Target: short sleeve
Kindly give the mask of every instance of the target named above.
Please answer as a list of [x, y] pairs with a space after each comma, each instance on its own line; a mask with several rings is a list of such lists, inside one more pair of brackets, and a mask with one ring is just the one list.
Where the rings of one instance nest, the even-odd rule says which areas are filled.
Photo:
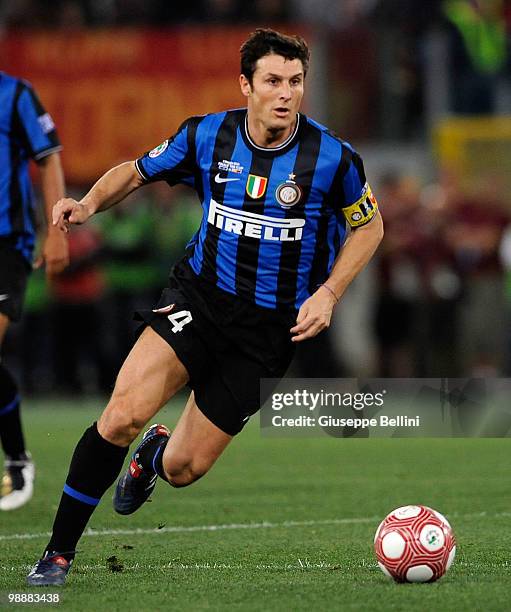
[[343, 183], [345, 202], [342, 211], [347, 222], [353, 229], [364, 225], [370, 222], [378, 212], [378, 205], [370, 186], [366, 179], [365, 173], [362, 160], [356, 152], [352, 152], [351, 159], [348, 168], [344, 176]]
[[193, 186], [196, 167], [194, 149], [194, 143], [189, 130], [190, 120], [186, 120], [174, 135], [143, 155], [135, 161], [136, 168], [146, 183], [160, 180], [164, 180], [171, 185], [182, 183]]
[[62, 148], [56, 131], [55, 125], [50, 115], [44, 108], [32, 87], [27, 82], [22, 82], [20, 92], [17, 98], [15, 111], [17, 120], [14, 124], [14, 129], [19, 132], [19, 135], [27, 150], [29, 156], [37, 161], [50, 154]]

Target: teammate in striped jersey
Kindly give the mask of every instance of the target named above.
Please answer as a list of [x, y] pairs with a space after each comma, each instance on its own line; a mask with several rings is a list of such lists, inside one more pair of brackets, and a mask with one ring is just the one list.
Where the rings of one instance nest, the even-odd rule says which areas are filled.
[[54, 207], [54, 223], [64, 230], [115, 204], [147, 182], [159, 180], [189, 185], [197, 192], [204, 211], [202, 223], [189, 243], [185, 257], [173, 267], [168, 286], [154, 310], [137, 312], [143, 330], [120, 371], [113, 394], [101, 418], [86, 431], [75, 450], [48, 546], [28, 577], [30, 585], [63, 584], [79, 538], [99, 499], [118, 475], [130, 444], [145, 425], [174, 394], [186, 384], [193, 390], [172, 436], [162, 424], [148, 429], [118, 484], [113, 504], [117, 512], [130, 515], [148, 499], [159, 476], [175, 487], [187, 486], [205, 474], [259, 406], [259, 378], [283, 376], [292, 358], [294, 345], [318, 334], [329, 325], [332, 311], [345, 289], [372, 256], [382, 237], [382, 222], [359, 156], [349, 145], [299, 111], [310, 54], [303, 38], [285, 36], [271, 30], [256, 30], [242, 46], [240, 86], [248, 108], [186, 119], [176, 134], [135, 161], [123, 163], [106, 173], [80, 202], [64, 198]]
[[[10, 322], [18, 320], [21, 315], [26, 284], [31, 269], [35, 239], [34, 198], [29, 173], [29, 160], [34, 160], [39, 168], [48, 229], [38, 264], [45, 261], [48, 276], [59, 272], [67, 265], [68, 253], [66, 237], [51, 224], [51, 212], [56, 199], [64, 196], [64, 182], [59, 153], [60, 145], [52, 119], [44, 109], [30, 84], [0, 71], [0, 347]], [[0, 438], [5, 457], [0, 504], [0, 510], [13, 510], [25, 504], [32, 496], [34, 467], [25, 445], [20, 416], [20, 399], [15, 379], [0, 361]]]

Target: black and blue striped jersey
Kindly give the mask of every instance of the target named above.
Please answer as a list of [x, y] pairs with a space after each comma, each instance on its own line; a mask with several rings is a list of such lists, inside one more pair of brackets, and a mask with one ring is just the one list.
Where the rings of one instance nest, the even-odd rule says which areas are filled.
[[226, 291], [264, 307], [274, 309], [297, 309], [328, 276], [350, 226], [357, 227], [369, 222], [377, 212], [377, 204], [366, 181], [362, 160], [349, 144], [339, 139], [326, 128], [300, 113], [294, 131], [284, 143], [274, 148], [263, 148], [253, 143], [248, 132], [246, 108], [219, 113], [189, 118], [181, 126], [176, 134], [136, 160], [136, 166], [144, 181], [166, 180], [170, 185], [181, 183], [194, 187], [201, 201], [204, 213], [200, 227], [188, 245], [189, 263], [196, 274]]
[[30, 84], [22, 80], [0, 72], [0, 239], [8, 238], [27, 260], [31, 260], [35, 239], [34, 198], [29, 172], [29, 159], [37, 161], [61, 148], [52, 119], [42, 106]]

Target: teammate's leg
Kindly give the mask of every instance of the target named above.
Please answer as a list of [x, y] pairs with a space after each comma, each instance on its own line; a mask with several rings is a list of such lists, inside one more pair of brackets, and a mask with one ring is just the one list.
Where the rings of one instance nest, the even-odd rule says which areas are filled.
[[130, 443], [138, 434], [145, 424], [188, 379], [186, 370], [170, 346], [150, 328], [146, 328], [134, 346], [120, 370], [112, 396], [98, 424], [94, 423], [83, 435], [74, 452], [66, 482], [54, 523], [52, 536], [45, 550], [45, 559], [58, 559], [44, 564], [44, 559], [34, 566], [28, 580], [31, 585], [58, 584], [63, 583], [73, 557], [76, 545], [89, 519], [104, 493], [114, 481], [120, 471]]
[[[2, 496], [0, 500], [0, 510], [13, 510], [23, 505], [32, 497], [34, 474], [34, 467], [30, 457], [25, 448], [25, 443], [22, 428], [20, 412], [20, 400], [16, 383], [13, 377], [0, 360], [0, 440], [5, 455], [4, 474], [2, 481]], [[0, 313], [0, 349], [10, 321], [4, 313]]]

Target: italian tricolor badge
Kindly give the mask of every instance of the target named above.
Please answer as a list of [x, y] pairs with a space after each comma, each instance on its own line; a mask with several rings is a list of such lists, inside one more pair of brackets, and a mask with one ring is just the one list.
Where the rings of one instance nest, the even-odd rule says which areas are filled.
[[267, 185], [268, 179], [260, 176], [249, 174], [246, 186], [246, 191], [249, 196], [254, 199], [258, 199], [264, 195]]

